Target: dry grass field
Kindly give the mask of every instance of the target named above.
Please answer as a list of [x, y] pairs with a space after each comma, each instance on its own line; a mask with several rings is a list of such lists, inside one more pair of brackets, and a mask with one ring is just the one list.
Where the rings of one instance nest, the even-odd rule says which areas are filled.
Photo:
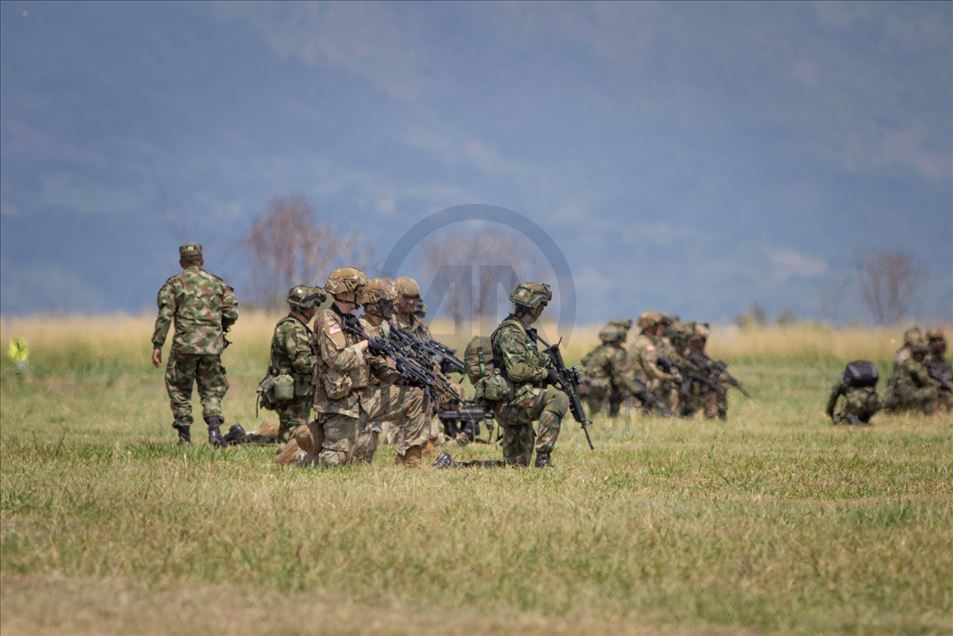
[[[566, 421], [551, 470], [401, 470], [393, 465], [393, 448], [384, 446], [373, 465], [325, 471], [275, 467], [268, 447], [245, 447], [216, 451], [203, 444], [176, 447], [161, 376], [149, 363], [151, 317], [21, 318], [0, 323], [2, 343], [21, 335], [31, 343], [30, 373], [17, 377], [9, 359], [0, 365], [0, 629], [7, 634], [250, 633], [709, 633], [953, 633], [953, 423], [948, 417], [878, 416], [868, 429], [832, 427], [822, 414], [827, 392], [846, 360], [868, 357], [886, 373], [900, 332], [801, 326], [750, 331], [715, 329], [710, 353], [727, 361], [754, 396], [748, 401], [733, 391], [728, 422], [631, 417], [594, 422], [592, 453], [574, 422]], [[242, 315], [224, 357], [232, 387], [224, 405], [228, 421], [254, 427], [254, 387], [266, 367], [268, 341], [275, 316]], [[595, 340], [596, 328], [578, 328], [566, 345], [567, 359], [576, 360]], [[454, 452], [464, 458], [497, 458], [499, 448], [475, 444]]]

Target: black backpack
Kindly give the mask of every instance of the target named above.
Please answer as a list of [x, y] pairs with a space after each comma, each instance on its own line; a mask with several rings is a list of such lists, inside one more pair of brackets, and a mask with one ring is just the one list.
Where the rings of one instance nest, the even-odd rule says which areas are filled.
[[858, 360], [849, 363], [845, 368], [843, 376], [845, 383], [852, 388], [875, 387], [879, 379], [878, 371], [876, 367], [872, 362], [864, 360]]

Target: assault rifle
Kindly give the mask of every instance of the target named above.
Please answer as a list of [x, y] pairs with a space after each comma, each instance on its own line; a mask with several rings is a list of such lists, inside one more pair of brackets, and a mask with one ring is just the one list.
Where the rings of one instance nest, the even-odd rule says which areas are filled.
[[[461, 432], [465, 434], [469, 440], [484, 443], [492, 443], [492, 438], [494, 427], [492, 423], [494, 417], [493, 413], [484, 409], [481, 405], [474, 401], [465, 401], [457, 408], [453, 410], [438, 411], [437, 416], [443, 425], [446, 433], [449, 437], [454, 438]], [[486, 441], [479, 439], [481, 422], [487, 421], [488, 436]]]
[[396, 370], [409, 384], [423, 388], [429, 393], [439, 392], [455, 400], [460, 401], [461, 397], [445, 376], [436, 372], [424, 362], [412, 356], [407, 355], [396, 341], [388, 338], [377, 338], [368, 335], [361, 326], [357, 317], [352, 314], [341, 314], [343, 330], [356, 336], [368, 342], [368, 351], [392, 360], [395, 364]]
[[706, 370], [712, 376], [719, 377], [727, 383], [740, 391], [745, 397], [750, 398], [750, 394], [746, 391], [738, 380], [727, 371], [727, 364], [722, 361], [718, 361], [714, 360], [701, 351], [694, 351], [688, 355], [688, 360], [694, 364]]
[[549, 357], [552, 363], [552, 367], [555, 372], [558, 386], [569, 398], [571, 412], [575, 420], [581, 425], [590, 449], [594, 450], [588, 428], [591, 423], [586, 416], [577, 388], [582, 379], [579, 370], [575, 367], [566, 367], [565, 363], [559, 348], [560, 341], [550, 345], [531, 330], [529, 333], [545, 347], [544, 351]]
[[455, 356], [455, 351], [443, 344], [434, 340], [426, 341], [396, 325], [390, 324], [390, 332], [394, 340], [416, 353], [424, 355], [438, 364], [442, 372], [447, 373], [454, 372], [463, 374], [465, 371], [464, 361]]
[[942, 391], [949, 392], [953, 392], [953, 366], [946, 362], [942, 361], [938, 361], [926, 363], [929, 376], [939, 383]]
[[638, 379], [634, 379], [633, 384], [636, 390], [631, 393], [645, 408], [665, 417], [671, 417], [673, 414], [666, 404], [653, 393], [649, 391], [647, 385], [642, 381]]

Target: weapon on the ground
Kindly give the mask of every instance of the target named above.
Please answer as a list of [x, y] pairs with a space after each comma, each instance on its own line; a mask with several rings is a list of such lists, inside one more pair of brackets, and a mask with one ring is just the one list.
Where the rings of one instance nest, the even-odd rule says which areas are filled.
[[663, 401], [650, 391], [645, 383], [638, 379], [634, 379], [633, 383], [636, 390], [632, 392], [634, 396], [645, 408], [665, 417], [670, 417], [673, 415], [670, 409]]
[[953, 366], [947, 362], [941, 361], [927, 363], [928, 372], [931, 378], [938, 382], [942, 390], [948, 392], [953, 392]]
[[590, 422], [586, 416], [577, 388], [582, 380], [579, 370], [575, 367], [566, 367], [559, 346], [561, 340], [551, 345], [537, 335], [534, 337], [545, 346], [544, 352], [549, 356], [559, 387], [569, 398], [571, 411], [575, 420], [581, 425], [590, 449], [594, 450], [589, 431]]
[[461, 374], [465, 372], [465, 363], [455, 355], [455, 351], [435, 340], [424, 340], [398, 326], [391, 324], [390, 329], [393, 338], [402, 345], [418, 353], [425, 355], [439, 365], [440, 370], [444, 373], [456, 372]]
[[350, 333], [368, 341], [368, 349], [371, 353], [385, 357], [393, 361], [397, 372], [410, 384], [423, 388], [430, 393], [437, 392], [448, 396], [452, 399], [460, 401], [461, 397], [446, 377], [430, 368], [427, 364], [415, 357], [406, 354], [395, 340], [384, 338], [376, 338], [368, 335], [361, 326], [357, 317], [352, 314], [342, 314], [342, 326], [344, 331]]
[[695, 364], [704, 369], [712, 376], [720, 378], [726, 383], [740, 391], [745, 397], [750, 398], [750, 394], [746, 391], [738, 380], [727, 371], [727, 364], [722, 361], [718, 361], [714, 360], [701, 351], [696, 351], [689, 354], [688, 359]]
[[[454, 438], [460, 433], [464, 433], [470, 441], [481, 443], [493, 443], [492, 435], [494, 427], [492, 423], [494, 416], [492, 412], [486, 410], [476, 402], [466, 401], [457, 408], [452, 410], [437, 411], [437, 416], [444, 426], [445, 432], [450, 438]], [[486, 440], [480, 439], [480, 428], [483, 421], [487, 421], [488, 436]]]

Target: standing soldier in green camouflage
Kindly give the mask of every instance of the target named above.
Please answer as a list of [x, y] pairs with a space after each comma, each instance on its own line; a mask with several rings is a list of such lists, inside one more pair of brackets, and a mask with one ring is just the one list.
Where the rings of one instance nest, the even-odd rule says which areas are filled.
[[[495, 414], [503, 432], [503, 452], [506, 465], [529, 466], [535, 445], [536, 454], [535, 467], [551, 466], [551, 458], [560, 430], [561, 422], [569, 409], [569, 397], [557, 387], [557, 377], [547, 358], [538, 350], [536, 330], [530, 327], [537, 320], [552, 297], [550, 286], [544, 283], [526, 282], [518, 285], [510, 297], [515, 306], [514, 310], [496, 329], [491, 336], [494, 364], [508, 384], [510, 398], [496, 405]], [[538, 432], [534, 432], [533, 423], [538, 419]]]
[[634, 342], [629, 353], [636, 375], [644, 379], [650, 390], [658, 396], [672, 412], [676, 412], [678, 401], [678, 387], [681, 381], [681, 377], [676, 371], [668, 372], [662, 370], [659, 366], [658, 360], [661, 355], [657, 343], [665, 328], [662, 317], [659, 312], [650, 311], [641, 313], [636, 324], [641, 333]]
[[152, 339], [153, 348], [152, 361], [155, 368], [161, 364], [163, 346], [170, 327], [174, 321], [175, 329], [165, 376], [173, 417], [173, 427], [177, 430], [180, 443], [191, 443], [190, 428], [193, 420], [191, 402], [193, 384], [197, 385], [203, 408], [203, 417], [208, 427], [209, 444], [220, 445], [224, 443], [219, 430], [224, 420], [221, 410], [221, 404], [229, 385], [219, 356], [226, 345], [225, 334], [238, 318], [237, 305], [233, 290], [221, 279], [203, 270], [204, 261], [200, 244], [187, 244], [179, 247], [181, 273], [169, 278], [157, 293], [158, 314]]
[[[269, 378], [271, 385], [272, 403], [279, 418], [278, 440], [285, 443], [296, 428], [308, 422], [313, 401], [315, 360], [313, 334], [308, 325], [315, 313], [319, 304], [327, 298], [320, 288], [298, 285], [289, 290], [287, 301], [290, 308], [289, 314], [276, 323], [270, 349]], [[275, 390], [283, 383], [288, 387], [285, 391]]]
[[939, 407], [948, 412], [953, 411], [953, 373], [950, 363], [946, 360], [947, 342], [941, 328], [932, 328], [927, 331], [926, 336], [928, 344], [928, 351], [925, 361], [930, 374], [940, 385], [939, 390]]

